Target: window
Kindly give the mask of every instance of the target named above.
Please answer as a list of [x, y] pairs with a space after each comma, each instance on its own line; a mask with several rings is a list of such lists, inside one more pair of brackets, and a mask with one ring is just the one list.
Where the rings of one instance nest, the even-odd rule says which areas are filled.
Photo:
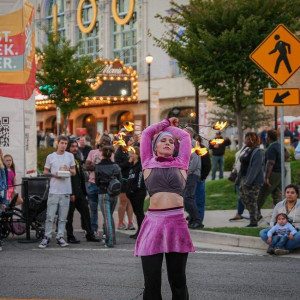
[[[94, 60], [98, 58], [99, 39], [98, 37], [99, 31], [99, 21], [97, 21], [94, 28], [90, 33], [86, 34], [81, 32], [77, 26], [77, 42], [79, 43], [78, 54], [80, 56], [86, 55], [91, 56]], [[92, 7], [92, 6], [89, 1], [85, 1], [83, 5], [82, 12], [82, 22], [85, 27], [88, 27], [92, 19], [93, 14]], [[79, 0], [78, 0], [77, 5], [79, 4]]]
[[58, 31], [62, 37], [65, 37], [65, 12], [64, 14], [65, 6], [65, 0], [59, 0], [53, 1], [55, 0], [50, 0], [48, 3], [46, 11], [47, 12], [46, 21], [47, 27], [50, 32], [54, 31], [53, 30], [53, 7], [56, 3], [57, 4], [58, 22]]
[[[113, 58], [118, 58], [124, 61], [124, 65], [131, 66], [136, 70], [137, 60], [137, 52], [136, 37], [137, 25], [135, 17], [135, 12], [128, 24], [122, 25], [117, 24], [111, 16], [113, 25], [112, 40], [112, 49], [113, 47], [112, 54]], [[120, 18], [126, 17], [129, 7], [129, 0], [118, 0], [117, 10]]]

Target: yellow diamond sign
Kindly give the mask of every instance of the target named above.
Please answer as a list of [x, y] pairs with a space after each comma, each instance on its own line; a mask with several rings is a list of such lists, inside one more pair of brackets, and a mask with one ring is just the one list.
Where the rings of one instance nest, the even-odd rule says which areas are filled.
[[300, 66], [300, 42], [296, 36], [287, 29], [284, 25], [280, 24], [272, 31], [269, 35], [250, 55], [250, 59], [254, 62], [276, 82], [280, 85], [284, 84], [298, 69]]

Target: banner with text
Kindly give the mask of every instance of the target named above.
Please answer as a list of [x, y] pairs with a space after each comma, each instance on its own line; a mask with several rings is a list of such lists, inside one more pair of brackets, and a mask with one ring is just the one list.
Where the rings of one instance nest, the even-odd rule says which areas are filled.
[[35, 90], [35, 59], [34, 26], [34, 7], [29, 2], [22, 0], [0, 0], [0, 103], [1, 107], [0, 114], [0, 146], [4, 154], [12, 154], [15, 164], [19, 184], [20, 178], [25, 175], [28, 176], [36, 173], [37, 158], [36, 137], [36, 122], [35, 99], [34, 88]]

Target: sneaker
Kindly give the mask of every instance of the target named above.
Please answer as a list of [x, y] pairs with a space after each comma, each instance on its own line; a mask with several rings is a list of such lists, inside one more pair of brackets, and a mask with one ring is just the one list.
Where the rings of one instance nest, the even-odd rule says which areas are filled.
[[266, 252], [269, 254], [275, 254], [274, 249], [275, 248], [273, 248], [269, 246], [269, 247]]
[[50, 243], [50, 239], [46, 237], [44, 237], [38, 247], [42, 249], [46, 248], [49, 243]]
[[128, 223], [128, 228], [126, 229], [131, 230], [135, 230], [135, 228], [133, 224], [134, 223]]
[[86, 236], [87, 241], [90, 242], [100, 242], [100, 238], [98, 236], [98, 239], [95, 235], [91, 234], [89, 235], [88, 233]]
[[246, 226], [244, 227], [258, 227], [257, 223], [251, 223]]
[[193, 222], [192, 224], [188, 225], [188, 228], [193, 229], [197, 229], [205, 227], [204, 226], [202, 223], [198, 222]]
[[125, 224], [124, 223], [120, 223], [118, 226], [118, 230], [126, 230], [127, 228]]
[[284, 249], [280, 248], [278, 248], [274, 250], [276, 256], [277, 255], [285, 255], [289, 254], [289, 250]]
[[97, 238], [101, 237], [100, 236], [98, 231], [94, 231], [94, 236]]
[[66, 247], [70, 245], [65, 241], [63, 237], [59, 237], [61, 238], [56, 239], [58, 245], [62, 247]]

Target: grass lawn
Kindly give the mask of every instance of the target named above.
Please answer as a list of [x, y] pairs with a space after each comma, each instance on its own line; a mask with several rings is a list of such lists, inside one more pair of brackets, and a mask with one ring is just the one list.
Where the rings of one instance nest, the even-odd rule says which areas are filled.
[[[210, 181], [206, 182], [206, 210], [233, 210], [237, 209], [237, 202], [238, 196], [235, 192], [233, 183], [227, 179], [221, 179], [219, 180]], [[272, 208], [271, 203], [271, 197], [269, 196], [263, 208]], [[148, 210], [149, 204], [149, 198], [146, 198], [144, 205], [144, 211]]]
[[198, 230], [217, 232], [221, 233], [225, 233], [241, 235], [245, 235], [248, 236], [259, 237], [259, 233], [263, 228], [251, 228], [227, 227], [222, 227], [220, 228], [203, 228]]
[[[227, 179], [222, 179], [218, 180], [210, 181], [206, 182], [206, 210], [233, 210], [237, 209], [237, 202], [238, 196], [234, 190], [235, 188], [233, 183]], [[269, 196], [263, 208], [272, 208], [271, 203], [271, 197]]]

